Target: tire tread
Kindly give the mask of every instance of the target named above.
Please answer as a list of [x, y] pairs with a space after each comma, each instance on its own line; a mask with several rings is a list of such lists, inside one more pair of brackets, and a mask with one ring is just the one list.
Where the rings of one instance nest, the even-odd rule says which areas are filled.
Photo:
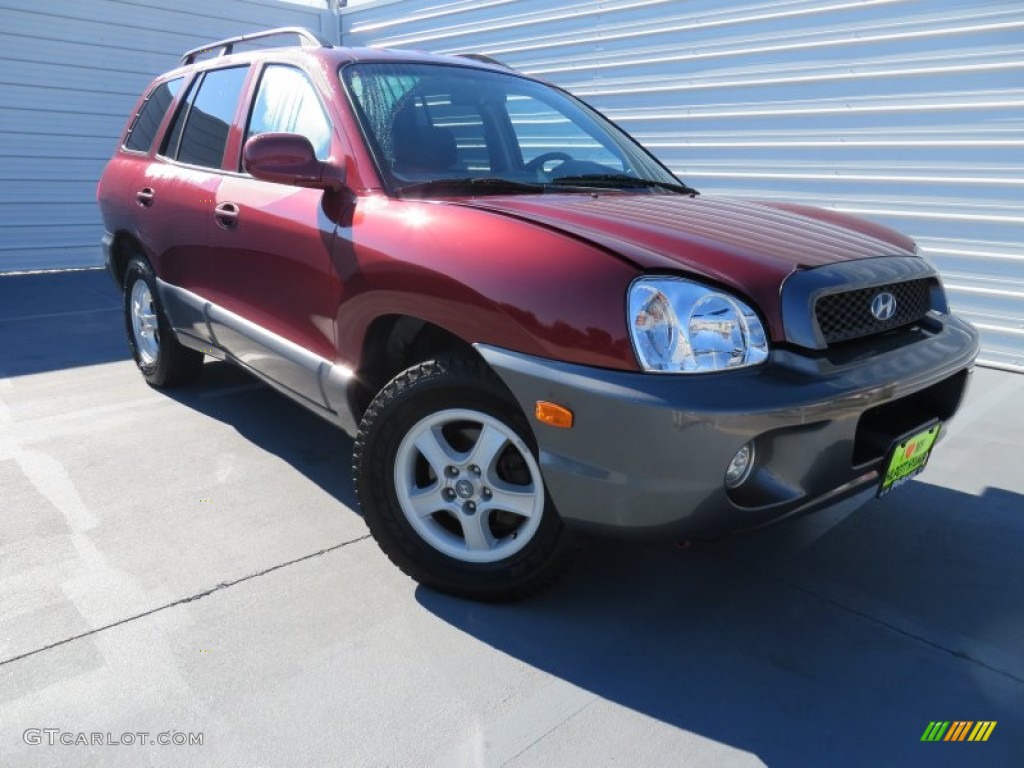
[[[426, 361], [401, 372], [388, 383], [373, 400], [364, 415], [354, 444], [353, 461], [353, 479], [355, 491], [371, 534], [391, 562], [412, 579], [445, 593], [484, 602], [508, 602], [531, 598], [545, 591], [563, 577], [573, 564], [578, 550], [572, 537], [559, 518], [557, 522], [557, 541], [532, 575], [523, 575], [511, 586], [466, 585], [428, 572], [408, 553], [422, 546], [418, 536], [387, 514], [374, 514], [374, 498], [381, 498], [386, 491], [388, 467], [382, 467], [371, 459], [373, 437], [397, 400], [407, 397], [407, 393], [436, 382], [471, 384], [497, 396], [501, 404], [522, 413], [501, 380], [482, 362], [459, 356], [452, 356]], [[545, 513], [557, 516], [549, 496]]]

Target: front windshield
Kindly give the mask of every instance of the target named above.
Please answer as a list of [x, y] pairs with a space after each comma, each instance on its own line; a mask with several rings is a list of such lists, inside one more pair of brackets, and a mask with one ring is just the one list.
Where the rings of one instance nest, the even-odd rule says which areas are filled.
[[371, 150], [388, 186], [394, 191], [442, 189], [463, 184], [514, 192], [573, 185], [635, 188], [676, 187], [681, 183], [642, 149], [602, 117], [558, 89], [512, 74], [458, 66], [401, 62], [397, 63], [356, 63], [340, 70]]

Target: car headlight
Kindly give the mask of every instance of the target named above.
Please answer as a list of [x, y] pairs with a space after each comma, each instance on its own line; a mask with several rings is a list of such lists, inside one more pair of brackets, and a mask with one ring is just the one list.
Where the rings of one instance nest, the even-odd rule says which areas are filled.
[[768, 344], [762, 323], [756, 314], [746, 303], [724, 292], [686, 279], [654, 276], [636, 279], [630, 287], [628, 298], [628, 319], [633, 345], [641, 365], [646, 371], [672, 373], [697, 373], [739, 368], [759, 364], [768, 358]]

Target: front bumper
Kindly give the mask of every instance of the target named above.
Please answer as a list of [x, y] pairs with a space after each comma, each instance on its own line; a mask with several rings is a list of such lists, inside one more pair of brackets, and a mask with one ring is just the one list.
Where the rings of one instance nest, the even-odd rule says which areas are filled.
[[[704, 375], [662, 375], [607, 370], [552, 361], [483, 345], [476, 347], [509, 388], [529, 417], [539, 399], [561, 404], [574, 412], [574, 427], [561, 430], [531, 419], [545, 481], [562, 518], [571, 525], [648, 536], [702, 536], [756, 527], [793, 514], [829, 506], [874, 487], [891, 441], [934, 419], [949, 420], [960, 405], [978, 349], [977, 331], [947, 314], [898, 341], [886, 336], [844, 353], [844, 359], [822, 355], [811, 357], [787, 350], [776, 350], [767, 364], [753, 368]], [[723, 476], [732, 457], [747, 441], [754, 441], [756, 460], [748, 479], [736, 489], [726, 490]]]

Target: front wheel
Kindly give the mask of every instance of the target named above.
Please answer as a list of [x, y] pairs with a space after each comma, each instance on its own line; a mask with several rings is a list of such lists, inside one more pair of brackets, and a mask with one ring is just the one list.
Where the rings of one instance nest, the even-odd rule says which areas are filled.
[[573, 550], [568, 535], [546, 491], [526, 419], [501, 382], [481, 362], [459, 359], [429, 361], [408, 369], [390, 382], [372, 402], [361, 424], [355, 450], [355, 475], [358, 496], [367, 524], [382, 550], [405, 572], [421, 583], [447, 593], [479, 600], [506, 600], [530, 596], [554, 582], [568, 568]]

